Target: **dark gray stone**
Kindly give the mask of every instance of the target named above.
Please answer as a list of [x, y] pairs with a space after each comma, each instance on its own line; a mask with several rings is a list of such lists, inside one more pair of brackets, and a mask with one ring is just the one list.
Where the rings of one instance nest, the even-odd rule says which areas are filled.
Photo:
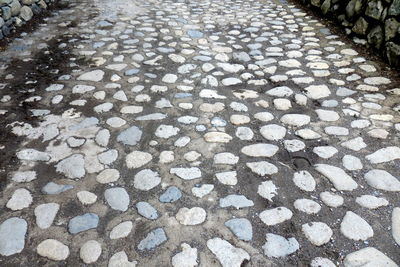
[[327, 14], [330, 10], [331, 4], [331, 0], [326, 0], [322, 3], [321, 8], [321, 10], [323, 14]]
[[3, 6], [2, 8], [1, 6], [2, 14], [3, 14], [2, 17], [5, 21], [10, 19], [12, 15], [11, 12], [11, 8], [7, 6]]
[[367, 32], [369, 24], [368, 23], [363, 17], [360, 17], [356, 22], [353, 28], [352, 29], [353, 32], [359, 35], [365, 35]]
[[386, 45], [386, 55], [389, 62], [392, 66], [396, 67], [400, 67], [400, 45], [392, 42], [388, 42]]
[[160, 245], [166, 241], [167, 239], [167, 237], [164, 230], [161, 228], [157, 228], [148, 233], [146, 237], [142, 240], [140, 242], [138, 246], [138, 249], [141, 250], [150, 250]]
[[31, 7], [31, 8], [33, 12], [33, 14], [38, 15], [42, 12], [42, 11], [41, 7], [36, 4], [33, 4]]
[[383, 7], [382, 2], [378, 0], [379, 1], [369, 1], [365, 12], [365, 15], [377, 20], [379, 20], [380, 19], [384, 8]]
[[[46, 5], [45, 1], [41, 0], [37, 2], [37, 6], [42, 9], [47, 9], [47, 3]], [[33, 9], [34, 13], [35, 13], [35, 12]]]
[[390, 7], [388, 11], [388, 15], [391, 16], [395, 16], [400, 15], [400, 0], [394, 0]]
[[395, 37], [400, 26], [400, 23], [394, 18], [390, 18], [385, 21], [385, 41], [387, 41]]
[[367, 37], [368, 41], [368, 43], [374, 47], [374, 48], [379, 49], [381, 48], [383, 40], [383, 31], [381, 26], [375, 26], [370, 32]]
[[68, 227], [69, 233], [74, 234], [85, 231], [90, 229], [97, 228], [99, 222], [99, 218], [97, 214], [91, 213], [86, 213], [86, 214], [72, 218], [69, 222]]
[[362, 0], [352, 0], [347, 4], [346, 9], [346, 15], [349, 20], [354, 21], [357, 16], [360, 15], [362, 8], [363, 5]]
[[322, 6], [321, 5], [321, 4], [320, 0], [311, 0], [311, 5], [318, 7]]
[[176, 201], [182, 197], [182, 193], [181, 192], [178, 188], [174, 186], [170, 186], [162, 195], [161, 194], [159, 200], [164, 203], [171, 203]]

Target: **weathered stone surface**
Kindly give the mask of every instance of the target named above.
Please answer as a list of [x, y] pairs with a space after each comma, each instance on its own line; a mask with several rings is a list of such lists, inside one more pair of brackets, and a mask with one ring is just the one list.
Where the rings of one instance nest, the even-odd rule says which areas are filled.
[[111, 239], [118, 239], [126, 237], [129, 235], [133, 227], [133, 223], [130, 221], [124, 221], [117, 225], [111, 230], [110, 235], [109, 235]]
[[90, 240], [86, 242], [85, 242], [80, 249], [80, 257], [84, 263], [88, 264], [96, 262], [99, 257], [100, 257], [102, 250], [101, 245], [98, 241], [94, 240]]
[[369, 25], [367, 21], [362, 17], [360, 17], [356, 22], [352, 29], [352, 31], [356, 33], [357, 34], [361, 35], [365, 35], [367, 32], [368, 27]]
[[138, 249], [141, 250], [151, 250], [157, 247], [166, 241], [167, 241], [167, 237], [164, 230], [161, 228], [156, 228], [148, 233], [144, 239], [139, 242]]
[[172, 266], [175, 267], [194, 267], [198, 265], [197, 258], [197, 249], [193, 248], [189, 245], [185, 243], [181, 244], [182, 251], [173, 256], [171, 260], [172, 260]]
[[60, 205], [56, 203], [49, 203], [45, 204], [42, 204], [36, 207], [34, 211], [36, 218], [36, 223], [40, 229], [45, 229], [49, 228], [52, 224], [57, 213], [60, 207]]
[[206, 211], [202, 208], [198, 207], [195, 207], [191, 208], [181, 208], [176, 215], [176, 218], [180, 224], [185, 225], [197, 225], [203, 223], [206, 219]]
[[232, 219], [225, 222], [225, 225], [240, 239], [245, 241], [249, 241], [252, 240], [253, 234], [253, 229], [251, 223], [248, 219], [244, 218], [238, 218], [236, 219]]
[[306, 237], [313, 245], [320, 246], [329, 242], [333, 234], [333, 232], [329, 226], [324, 223], [320, 222], [310, 222], [312, 223], [304, 224], [302, 226], [302, 230]]
[[283, 222], [292, 218], [293, 214], [288, 208], [284, 207], [280, 207], [272, 209], [266, 210], [265, 210], [259, 214], [260, 219], [267, 225], [269, 226], [278, 224]]
[[25, 236], [27, 232], [27, 228], [28, 226], [27, 222], [23, 219], [15, 217], [11, 217], [0, 224], [0, 254], [3, 256], [9, 256], [14, 254], [19, 253], [24, 249], [25, 243]]
[[160, 184], [161, 180], [158, 173], [153, 171], [149, 169], [144, 169], [137, 173], [134, 178], [134, 186], [135, 188], [143, 191], [147, 191], [152, 189], [158, 185]]
[[138, 202], [136, 205], [136, 207], [138, 211], [139, 214], [148, 219], [154, 220], [158, 218], [158, 216], [159, 216], [157, 211], [150, 203], [146, 202]]
[[372, 45], [374, 48], [379, 49], [381, 48], [383, 41], [384, 37], [382, 36], [384, 35], [382, 27], [378, 25], [371, 30], [367, 36], [368, 43]]
[[102, 80], [105, 73], [101, 70], [94, 70], [89, 72], [88, 72], [81, 75], [77, 78], [77, 80], [86, 81], [91, 81], [98, 82]]
[[369, 185], [374, 188], [386, 191], [391, 191], [396, 192], [400, 191], [400, 181], [395, 177], [389, 173], [383, 170], [374, 169], [366, 173], [364, 177], [368, 184]]
[[293, 237], [286, 239], [285, 237], [278, 235], [270, 233], [266, 233], [266, 242], [263, 247], [264, 253], [266, 256], [271, 257], [277, 258], [284, 257], [293, 253], [298, 250], [300, 246], [297, 240]]
[[97, 214], [91, 213], [86, 213], [86, 214], [79, 216], [77, 216], [71, 219], [68, 224], [68, 229], [71, 234], [76, 234], [80, 232], [95, 228], [97, 227], [99, 222], [99, 218]]
[[23, 6], [20, 11], [19, 17], [20, 16], [24, 21], [28, 21], [32, 19], [33, 13], [30, 7], [26, 6]]
[[107, 202], [112, 209], [121, 211], [125, 212], [128, 208], [130, 200], [129, 196], [127, 192], [124, 188], [120, 187], [116, 187], [114, 188], [110, 188], [105, 190], [104, 196]]
[[8, 201], [6, 205], [6, 207], [12, 210], [21, 210], [25, 208], [29, 207], [33, 200], [31, 194], [27, 189], [23, 188], [18, 188], [20, 189], [15, 190], [11, 197]]
[[179, 177], [184, 180], [189, 180], [196, 179], [201, 177], [201, 171], [199, 168], [195, 167], [192, 167], [188, 168], [171, 168], [169, 173], [177, 175]]
[[346, 256], [343, 263], [345, 267], [349, 267], [366, 266], [378, 266], [397, 267], [398, 265], [392, 260], [383, 253], [375, 248], [371, 247], [367, 247], [351, 253]]
[[270, 157], [274, 155], [279, 149], [276, 145], [268, 144], [255, 144], [253, 145], [249, 145], [242, 148], [241, 152], [246, 155], [252, 157]]
[[56, 166], [56, 171], [62, 173], [67, 177], [73, 179], [77, 179], [81, 178], [85, 176], [86, 172], [84, 165], [85, 165], [85, 161], [83, 155], [79, 154], [74, 154], [60, 161]]
[[358, 184], [346, 173], [341, 169], [337, 167], [325, 164], [318, 164], [316, 165], [315, 166], [317, 171], [319, 172], [323, 175], [330, 180], [330, 182], [334, 185], [337, 190], [342, 190], [351, 191], [357, 188]]
[[215, 238], [207, 240], [207, 246], [210, 250], [217, 258], [223, 267], [240, 267], [245, 260], [250, 260], [250, 255], [244, 250], [240, 248], [235, 247], [227, 241], [220, 238]]
[[142, 130], [140, 130], [137, 126], [133, 126], [121, 132], [117, 137], [117, 141], [122, 143], [126, 145], [133, 146], [137, 144], [141, 139], [142, 135]]
[[220, 199], [219, 203], [220, 207], [224, 208], [227, 207], [231, 207], [231, 206], [237, 209], [253, 206], [254, 204], [254, 202], [246, 198], [245, 196], [241, 195], [234, 195], [232, 194]]
[[70, 253], [68, 246], [65, 245], [59, 241], [54, 239], [47, 239], [43, 241], [37, 246], [36, 252], [37, 250], [37, 252], [40, 256], [48, 258], [55, 261], [61, 261], [67, 259]]
[[374, 232], [371, 226], [362, 218], [358, 215], [350, 211], [348, 211], [343, 219], [341, 223], [340, 228], [341, 233], [347, 237], [348, 238], [355, 240], [366, 240], [371, 237], [373, 236]]
[[127, 254], [123, 251], [120, 251], [111, 256], [111, 257], [108, 263], [108, 267], [122, 267], [120, 266], [127, 267], [136, 267], [138, 262], [136, 261], [129, 261], [128, 258]]

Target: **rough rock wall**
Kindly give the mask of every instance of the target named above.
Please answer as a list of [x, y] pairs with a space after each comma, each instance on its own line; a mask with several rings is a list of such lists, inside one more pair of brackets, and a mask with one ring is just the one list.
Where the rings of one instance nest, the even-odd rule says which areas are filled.
[[400, 0], [298, 0], [305, 4], [314, 8], [313, 9], [334, 20], [344, 27], [347, 33], [355, 37], [354, 39], [356, 42], [365, 44], [375, 49], [379, 53], [394, 67], [400, 67]]
[[23, 26], [26, 22], [31, 20], [33, 16], [40, 14], [43, 10], [48, 8], [48, 5], [56, 0], [0, 0], [0, 40], [7, 36], [17, 27]]

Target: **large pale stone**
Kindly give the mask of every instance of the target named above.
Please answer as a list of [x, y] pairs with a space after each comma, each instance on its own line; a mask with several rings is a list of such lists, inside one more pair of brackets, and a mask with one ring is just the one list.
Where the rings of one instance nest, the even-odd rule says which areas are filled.
[[362, 266], [367, 267], [376, 267], [380, 266], [391, 267], [399, 267], [396, 263], [383, 253], [375, 248], [371, 247], [367, 247], [351, 253], [346, 256], [343, 263], [345, 267], [358, 267]]
[[37, 252], [40, 256], [48, 258], [52, 260], [59, 261], [61, 261], [67, 259], [69, 255], [69, 250], [68, 246], [65, 245], [59, 241], [54, 239], [46, 239], [39, 244], [37, 248]]
[[9, 256], [14, 254], [19, 253], [24, 249], [25, 243], [25, 236], [27, 231], [28, 223], [23, 219], [15, 217], [11, 217], [0, 224], [0, 254], [3, 256]]
[[171, 260], [172, 262], [172, 266], [175, 267], [194, 267], [198, 265], [197, 260], [197, 250], [196, 248], [192, 248], [189, 244], [183, 243], [181, 245], [182, 251], [173, 256]]
[[146, 191], [150, 190], [160, 184], [161, 180], [158, 173], [149, 169], [144, 169], [137, 173], [134, 178], [134, 187], [139, 190]]
[[374, 232], [371, 226], [362, 218], [358, 215], [350, 211], [348, 211], [342, 221], [340, 226], [340, 230], [343, 235], [350, 239], [357, 240], [366, 240], [371, 237], [373, 236]]
[[395, 177], [386, 171], [384, 170], [373, 169], [365, 174], [364, 178], [371, 187], [381, 190], [397, 192], [400, 191], [400, 181]]
[[128, 168], [134, 169], [135, 168], [139, 168], [145, 165], [151, 161], [152, 160], [152, 156], [150, 153], [139, 151], [133, 151], [127, 155], [125, 160]]
[[266, 242], [263, 247], [262, 247], [266, 256], [271, 257], [277, 258], [284, 257], [293, 253], [298, 250], [300, 246], [297, 240], [293, 237], [286, 239], [285, 237], [278, 235], [270, 233], [266, 233]]
[[241, 152], [246, 155], [248, 156], [255, 157], [271, 157], [276, 154], [276, 153], [279, 149], [278, 146], [270, 144], [265, 144], [259, 143], [261, 144], [255, 144], [246, 146], [241, 149]]
[[76, 79], [78, 80], [87, 81], [91, 81], [98, 82], [102, 80], [105, 73], [101, 70], [94, 70], [89, 72], [88, 72], [81, 75]]
[[315, 169], [327, 178], [328, 178], [333, 185], [338, 190], [352, 191], [358, 187], [358, 185], [354, 179], [350, 176], [343, 170], [337, 167], [325, 164], [315, 164]]
[[303, 224], [302, 226], [302, 230], [307, 239], [314, 245], [316, 246], [320, 246], [330, 241], [330, 240], [332, 236], [333, 232], [330, 227], [326, 224], [321, 222], [310, 222], [312, 223]]
[[86, 242], [85, 242], [80, 249], [80, 257], [83, 261], [84, 263], [88, 264], [96, 262], [99, 257], [100, 257], [102, 250], [101, 245], [98, 241], [94, 240], [90, 240]]
[[292, 211], [285, 207], [276, 207], [278, 208], [268, 209], [270, 210], [265, 210], [259, 214], [260, 219], [267, 225], [270, 226], [278, 224], [283, 222], [292, 218], [293, 214]]
[[206, 142], [215, 143], [227, 143], [231, 141], [232, 139], [233, 138], [229, 135], [225, 133], [221, 132], [209, 132], [204, 135], [204, 138]]
[[42, 229], [46, 229], [50, 227], [53, 222], [56, 215], [60, 207], [60, 205], [56, 203], [48, 203], [46, 204], [42, 204], [36, 207], [34, 211], [35, 217], [36, 215], [36, 224]]
[[250, 255], [244, 250], [240, 248], [235, 247], [227, 241], [220, 238], [214, 238], [207, 241], [207, 246], [210, 250], [217, 258], [223, 267], [241, 267], [243, 262], [246, 260], [250, 260]]
[[108, 263], [108, 267], [136, 267], [138, 262], [136, 261], [129, 261], [128, 258], [127, 254], [123, 251], [119, 251], [112, 256], [111, 257]]
[[393, 210], [392, 215], [392, 234], [395, 241], [399, 246], [400, 244], [400, 209], [399, 207], [395, 207]]
[[191, 209], [184, 207], [186, 208], [181, 208], [176, 215], [176, 218], [180, 224], [185, 225], [196, 225], [200, 224], [204, 222], [206, 218], [206, 212], [203, 208], [197, 207], [189, 208]]

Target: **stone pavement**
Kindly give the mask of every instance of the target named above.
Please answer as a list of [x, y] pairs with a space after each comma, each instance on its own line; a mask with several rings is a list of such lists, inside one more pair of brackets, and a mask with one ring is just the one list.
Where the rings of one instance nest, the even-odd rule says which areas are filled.
[[1, 129], [0, 266], [176, 266], [313, 266], [396, 266], [400, 261], [400, 171], [400, 115], [398, 73], [388, 72], [384, 66], [361, 55], [317, 20], [291, 4], [270, 0], [223, 0], [203, 1], [85, 0], [71, 3], [69, 8], [56, 12], [34, 31], [13, 42], [0, 56]]

